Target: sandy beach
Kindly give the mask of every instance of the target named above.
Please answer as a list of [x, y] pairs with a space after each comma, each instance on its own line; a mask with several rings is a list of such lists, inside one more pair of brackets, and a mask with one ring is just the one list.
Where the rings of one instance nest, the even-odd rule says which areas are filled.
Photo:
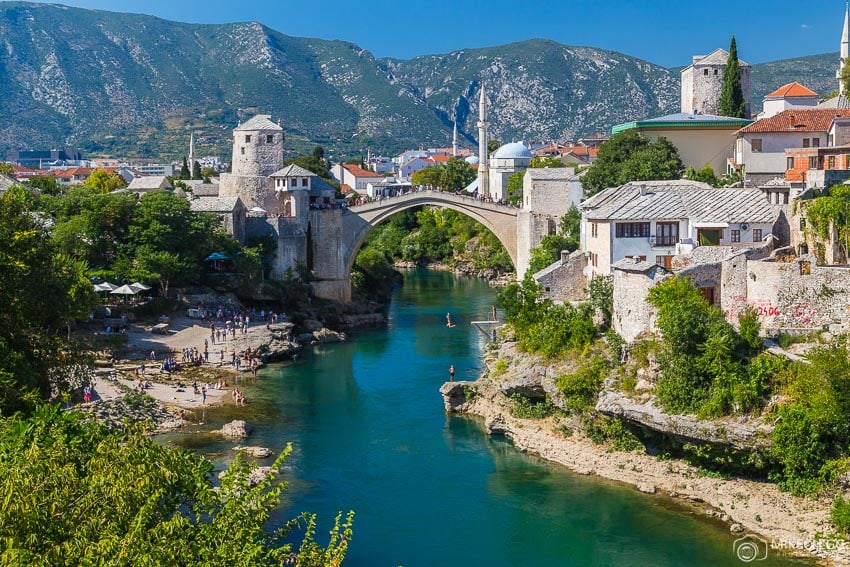
[[[154, 334], [137, 325], [131, 325], [127, 332], [127, 350], [136, 353], [139, 358], [117, 361], [112, 368], [103, 368], [99, 370], [94, 389], [96, 399], [113, 399], [124, 395], [118, 384], [134, 389], [138, 383], [133, 371], [141, 365], [145, 364], [145, 378], [151, 384], [144, 392], [167, 407], [175, 407], [191, 410], [225, 404], [233, 404], [232, 389], [252, 378], [250, 372], [235, 370], [230, 363], [233, 352], [238, 353], [250, 345], [255, 333], [265, 328], [258, 324], [251, 325], [245, 335], [237, 333], [235, 339], [228, 338], [220, 344], [209, 344], [210, 362], [198, 367], [189, 367], [171, 374], [162, 372], [160, 368], [163, 360], [169, 356], [174, 356], [179, 361], [183, 349], [195, 347], [202, 353], [205, 339], [210, 340], [209, 326], [183, 316], [171, 319], [169, 334]], [[197, 381], [199, 386], [207, 381], [214, 385], [220, 377], [228, 383], [225, 389], [208, 388], [205, 402], [202, 395], [193, 393], [192, 382]], [[155, 353], [155, 361], [150, 360], [150, 352]], [[219, 364], [223, 353], [224, 365]]]

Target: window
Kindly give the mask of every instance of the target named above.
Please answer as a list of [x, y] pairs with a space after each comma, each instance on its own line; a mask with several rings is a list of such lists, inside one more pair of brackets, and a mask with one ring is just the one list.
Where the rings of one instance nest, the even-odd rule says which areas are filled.
[[812, 138], [812, 147], [819, 147], [819, 138]]
[[678, 242], [679, 228], [679, 222], [658, 222], [656, 225], [656, 229], [655, 246], [673, 246]]
[[303, 187], [307, 187], [308, 185], [308, 178], [302, 178], [302, 185]]
[[835, 169], [835, 156], [828, 156], [828, 169], [833, 170], [831, 169]]
[[598, 267], [598, 256], [596, 253], [592, 253], [591, 256], [591, 262], [593, 267]]
[[241, 155], [245, 155], [245, 148], [243, 147], [239, 148], [241, 149]]
[[723, 229], [697, 229], [697, 241], [700, 246], [718, 246], [722, 240], [723, 234]]
[[741, 241], [741, 231], [739, 230], [735, 229], [731, 230], [731, 242], [734, 243], [740, 243]]
[[650, 235], [650, 222], [636, 222], [634, 223], [616, 223], [616, 237], [621, 238], [648, 238]]
[[246, 143], [250, 143], [252, 138], [251, 135], [245, 135], [245, 141]]
[[818, 161], [817, 156], [810, 156], [809, 159], [809, 169], [817, 169]]
[[594, 222], [594, 223], [591, 224], [591, 237], [595, 237], [594, 238], [598, 236], [598, 224]]
[[709, 74], [709, 70], [708, 69], [704, 69], [704, 75], [708, 76], [707, 75]]
[[810, 145], [810, 139], [806, 138], [804, 138], [803, 141], [803, 148], [808, 148]]
[[787, 157], [786, 170], [790, 170], [794, 169], [794, 157]]
[[714, 75], [717, 76], [718, 74], [718, 69], [714, 69]]
[[657, 255], [655, 258], [655, 263], [664, 267], [669, 270], [672, 269], [672, 261], [673, 255]]
[[751, 142], [751, 146], [752, 152], [762, 152], [762, 139], [752, 139]]
[[762, 229], [753, 229], [752, 234], [752, 238], [753, 242], [758, 242], [762, 241]]
[[267, 135], [266, 138], [266, 143], [270, 143], [268, 144], [274, 143], [274, 135]]

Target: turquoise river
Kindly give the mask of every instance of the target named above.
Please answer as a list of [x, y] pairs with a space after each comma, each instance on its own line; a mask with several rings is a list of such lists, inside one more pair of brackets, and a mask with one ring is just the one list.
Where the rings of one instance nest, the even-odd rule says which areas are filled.
[[[345, 564], [353, 566], [438, 566], [447, 565], [518, 566], [743, 566], [733, 553], [734, 540], [726, 525], [707, 519], [701, 512], [667, 497], [642, 495], [634, 488], [592, 477], [575, 475], [562, 467], [516, 450], [506, 440], [488, 436], [477, 418], [446, 415], [438, 388], [447, 378], [450, 363], [456, 367], [458, 380], [475, 380], [481, 372], [485, 338], [469, 324], [472, 319], [486, 319], [496, 294], [484, 281], [417, 269], [405, 274], [404, 286], [396, 292], [388, 311], [388, 328], [358, 333], [348, 343], [310, 348], [293, 363], [273, 365], [262, 371], [258, 383], [247, 388], [249, 405], [243, 408], [225, 407], [207, 412], [207, 429], [238, 417], [248, 420], [256, 429], [250, 443], [279, 450], [289, 441], [295, 448], [282, 473], [291, 486], [275, 522], [279, 523], [303, 510], [319, 514], [319, 542], [324, 539], [337, 511], [355, 509], [354, 537]], [[232, 458], [231, 445], [198, 431], [168, 437], [168, 441], [198, 450], [222, 465]], [[811, 563], [772, 555], [762, 565], [807, 565]], [[456, 327], [446, 328], [445, 313], [451, 312]]]

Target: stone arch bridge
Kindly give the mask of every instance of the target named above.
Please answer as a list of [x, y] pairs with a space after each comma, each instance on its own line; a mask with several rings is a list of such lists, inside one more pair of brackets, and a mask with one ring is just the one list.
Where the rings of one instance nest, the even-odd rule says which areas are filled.
[[312, 251], [312, 269], [318, 280], [312, 283], [317, 296], [348, 302], [351, 297], [351, 271], [357, 254], [368, 234], [378, 225], [393, 215], [406, 209], [424, 205], [437, 206], [454, 210], [473, 218], [491, 231], [506, 249], [519, 275], [524, 272], [523, 261], [527, 262], [529, 244], [523, 236], [522, 223], [517, 220], [523, 216], [523, 211], [516, 207], [485, 202], [471, 197], [445, 192], [425, 190], [410, 193], [344, 209], [310, 211], [310, 247]]

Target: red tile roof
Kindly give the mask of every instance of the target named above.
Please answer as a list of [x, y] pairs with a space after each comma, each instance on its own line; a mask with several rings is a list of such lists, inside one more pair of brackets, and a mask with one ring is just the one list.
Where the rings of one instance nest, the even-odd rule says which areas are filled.
[[795, 81], [782, 86], [776, 90], [766, 95], [766, 97], [811, 97], [818, 96], [818, 94], [800, 83]]
[[343, 164], [342, 167], [346, 169], [350, 173], [356, 177], [382, 177], [382, 175], [372, 171], [364, 169], [356, 165], [350, 164]]
[[446, 163], [450, 160], [452, 156], [440, 155], [432, 155], [429, 159], [439, 163]]
[[809, 132], [827, 132], [834, 118], [843, 117], [850, 117], [850, 109], [815, 109], [809, 110], [789, 109], [771, 117], [759, 120], [739, 130], [738, 134], [753, 133], [786, 132], [792, 131]]

